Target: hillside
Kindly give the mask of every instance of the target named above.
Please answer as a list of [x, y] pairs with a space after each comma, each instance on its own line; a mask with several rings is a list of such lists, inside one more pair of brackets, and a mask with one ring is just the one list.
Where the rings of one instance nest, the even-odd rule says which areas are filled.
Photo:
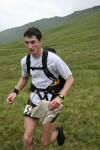
[[36, 26], [38, 27], [43, 31], [50, 29], [51, 29], [60, 25], [63, 25], [64, 23], [72, 21], [73, 19], [77, 19], [81, 16], [88, 15], [92, 15], [92, 13], [100, 11], [100, 6], [98, 6], [84, 10], [80, 11], [77, 11], [70, 15], [63, 17], [59, 17], [47, 18], [35, 21], [36, 22], [32, 22], [24, 25], [20, 27], [13, 28], [0, 32], [0, 43], [5, 43], [17, 40], [20, 38], [22, 38], [22, 36], [25, 30], [30, 27], [32, 26]]
[[[90, 13], [88, 11], [83, 15], [80, 14], [78, 18], [74, 18], [69, 22], [65, 22], [57, 27], [44, 31], [44, 45], [47, 46], [53, 47], [57, 49], [57, 53], [61, 56], [70, 67], [73, 73], [75, 79], [75, 83], [71, 90], [64, 100], [64, 108], [57, 122], [58, 125], [63, 124], [65, 132], [67, 139], [65, 143], [62, 147], [58, 147], [57, 143], [55, 143], [46, 149], [57, 150], [100, 150], [100, 101], [99, 103], [100, 95], [100, 26], [100, 11], [95, 10]], [[29, 85], [25, 88], [23, 92], [19, 95], [13, 105], [7, 105], [6, 100], [7, 95], [13, 88], [16, 84], [19, 78], [21, 73], [20, 68], [20, 60], [28, 51], [24, 48], [24, 44], [23, 40], [18, 40], [8, 44], [0, 45], [0, 104], [0, 150], [19, 150], [23, 149], [22, 139], [23, 129], [23, 110], [25, 106], [26, 102], [28, 98], [28, 92]], [[42, 125], [39, 123], [39, 127], [36, 131], [35, 138], [36, 146], [37, 150], [41, 150], [39, 142], [40, 138]]]

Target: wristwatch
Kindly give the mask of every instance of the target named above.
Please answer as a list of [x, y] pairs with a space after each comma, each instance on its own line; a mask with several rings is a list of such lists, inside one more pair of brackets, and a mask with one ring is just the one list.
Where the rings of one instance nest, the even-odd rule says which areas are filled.
[[58, 93], [57, 96], [64, 100], [64, 96], [62, 94]]

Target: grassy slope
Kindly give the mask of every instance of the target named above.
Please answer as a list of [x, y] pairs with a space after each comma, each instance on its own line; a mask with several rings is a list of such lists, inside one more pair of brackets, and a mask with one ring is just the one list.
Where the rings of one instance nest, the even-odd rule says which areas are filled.
[[[99, 101], [100, 95], [100, 48], [100, 26], [99, 28], [100, 20], [100, 11], [91, 15], [84, 16], [70, 23], [65, 24], [62, 26], [44, 33], [44, 44], [51, 46], [57, 49], [58, 53], [66, 62], [70, 67], [72, 71], [75, 78], [75, 83], [65, 100], [65, 106], [63, 111], [58, 120], [58, 123], [63, 122], [68, 139], [66, 143], [62, 147], [58, 147], [56, 143], [52, 146], [50, 146], [51, 150], [99, 150], [100, 146], [100, 116], [99, 118], [100, 110], [100, 105]], [[0, 46], [0, 107], [0, 150], [21, 150], [22, 148], [23, 121], [22, 113], [27, 99], [28, 98], [27, 87], [23, 93], [19, 96], [14, 104], [10, 106], [6, 104], [6, 98], [7, 94], [11, 91], [16, 83], [21, 73], [20, 68], [20, 59], [24, 56], [26, 52], [23, 42], [17, 42], [7, 45]], [[37, 150], [40, 150], [39, 143], [41, 128], [40, 124], [35, 137], [37, 144]]]

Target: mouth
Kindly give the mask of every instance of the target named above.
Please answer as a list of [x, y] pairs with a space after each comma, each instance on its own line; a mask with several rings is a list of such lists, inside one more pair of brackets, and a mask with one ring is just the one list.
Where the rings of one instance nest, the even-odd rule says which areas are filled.
[[31, 52], [32, 52], [36, 51], [33, 49], [28, 50]]

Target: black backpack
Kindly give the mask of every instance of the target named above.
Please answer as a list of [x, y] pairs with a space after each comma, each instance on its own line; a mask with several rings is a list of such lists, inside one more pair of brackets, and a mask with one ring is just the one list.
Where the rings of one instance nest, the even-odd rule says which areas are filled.
[[[47, 63], [48, 51], [52, 52], [56, 54], [56, 50], [52, 48], [44, 48], [43, 52], [42, 61], [42, 67], [30, 67], [30, 54], [27, 55], [26, 63], [27, 67], [27, 72], [30, 76], [30, 69], [35, 70], [43, 70], [46, 76], [53, 81], [55, 82], [53, 82], [54, 84], [55, 85], [50, 87], [54, 88], [54, 91], [58, 92], [62, 89], [64, 85], [66, 80], [64, 79], [59, 75], [59, 77], [57, 80], [52, 73], [48, 70]], [[57, 84], [55, 84], [56, 81]], [[35, 85], [34, 87], [36, 88]]]

